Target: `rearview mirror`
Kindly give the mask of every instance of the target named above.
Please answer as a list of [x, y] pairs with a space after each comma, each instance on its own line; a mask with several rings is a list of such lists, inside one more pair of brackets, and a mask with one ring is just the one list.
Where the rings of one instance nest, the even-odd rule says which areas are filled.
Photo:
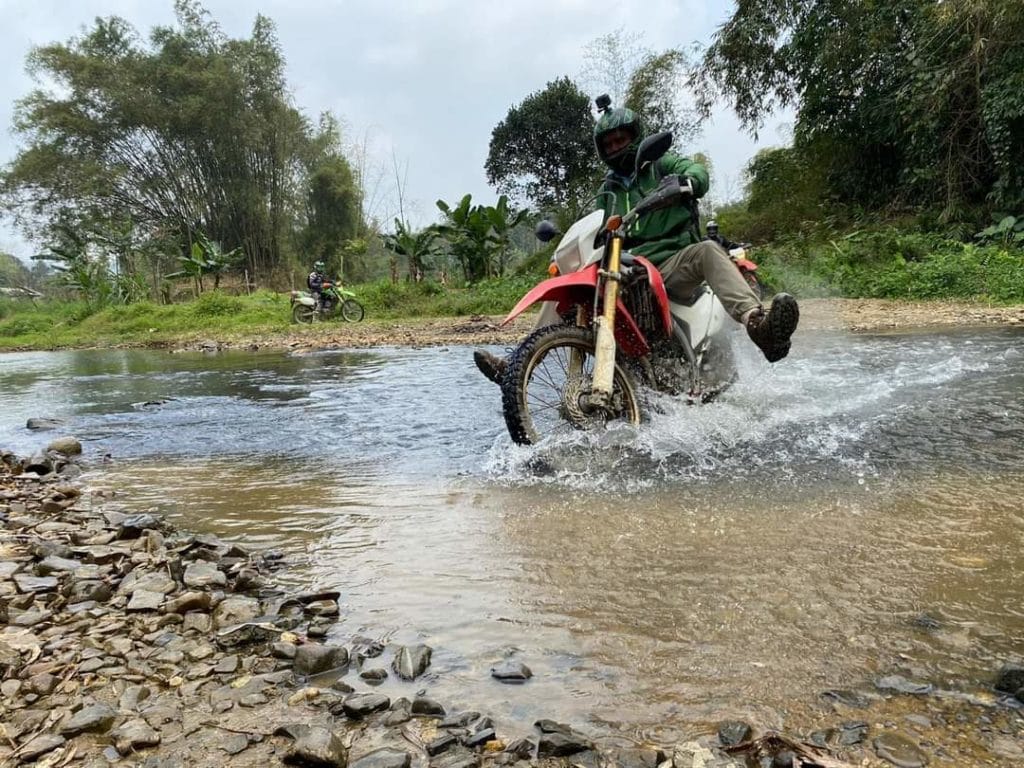
[[542, 220], [537, 225], [535, 229], [535, 235], [538, 240], [546, 243], [562, 233], [558, 229], [554, 223], [548, 220]]
[[642, 141], [637, 151], [636, 166], [637, 172], [645, 164], [656, 160], [664, 155], [670, 149], [673, 139], [672, 132], [665, 131], [649, 136]]

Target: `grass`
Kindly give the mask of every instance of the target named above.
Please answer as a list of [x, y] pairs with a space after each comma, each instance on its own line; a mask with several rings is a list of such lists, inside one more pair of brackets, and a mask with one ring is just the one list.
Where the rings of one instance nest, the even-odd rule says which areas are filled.
[[[754, 250], [752, 255], [761, 267], [759, 274], [774, 290], [788, 290], [799, 297], [832, 296], [909, 299], [966, 299], [1000, 303], [1024, 303], [1024, 250], [1001, 245], [975, 245], [891, 226], [831, 236], [791, 237]], [[211, 337], [220, 339], [285, 333], [292, 329], [288, 294], [260, 291], [248, 296], [235, 296], [220, 292], [207, 292], [195, 300], [166, 306], [145, 302], [94, 309], [79, 301], [0, 299], [0, 350], [103, 346], [159, 346]], [[367, 322], [415, 318], [505, 314], [544, 275], [531, 273], [484, 281], [469, 287], [442, 286], [433, 282], [391, 284], [388, 280], [350, 287], [366, 309]]]
[[[0, 299], [0, 350], [109, 346], [156, 346], [208, 337], [254, 336], [287, 332], [295, 328], [291, 320], [288, 294], [259, 291], [249, 296], [236, 296], [210, 291], [193, 301], [169, 305], [158, 305], [148, 301], [95, 309], [80, 301]], [[468, 288], [451, 288], [428, 282], [418, 284], [379, 282], [351, 287], [366, 310], [366, 322], [409, 318], [505, 314], [537, 280], [532, 277], [517, 276], [501, 280], [489, 280]]]

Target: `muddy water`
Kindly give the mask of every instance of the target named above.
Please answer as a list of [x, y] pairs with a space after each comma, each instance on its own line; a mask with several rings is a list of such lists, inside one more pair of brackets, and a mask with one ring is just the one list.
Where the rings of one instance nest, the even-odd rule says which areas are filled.
[[[881, 336], [807, 335], [792, 358], [773, 368], [744, 355], [741, 382], [720, 402], [704, 408], [657, 400], [645, 425], [534, 448], [512, 448], [503, 431], [496, 389], [476, 374], [465, 348], [320, 353], [302, 357], [260, 354], [176, 355], [154, 352], [27, 354], [0, 357], [0, 446], [28, 452], [45, 439], [21, 429], [29, 416], [64, 417], [91, 457], [111, 456], [88, 480], [169, 514], [179, 525], [286, 551], [296, 564], [285, 576], [302, 587], [337, 587], [343, 592], [339, 640], [358, 632], [401, 642], [424, 641], [438, 649], [425, 688], [456, 706], [485, 710], [526, 731], [537, 716], [570, 720], [600, 735], [669, 739], [708, 732], [730, 715], [771, 727], [810, 728], [823, 720], [820, 692], [838, 687], [873, 691], [876, 678], [894, 674], [935, 685], [941, 698], [986, 700], [994, 669], [1024, 649], [1024, 335], [1008, 331]], [[507, 655], [529, 664], [536, 677], [523, 687], [502, 686], [488, 678], [489, 667]]]

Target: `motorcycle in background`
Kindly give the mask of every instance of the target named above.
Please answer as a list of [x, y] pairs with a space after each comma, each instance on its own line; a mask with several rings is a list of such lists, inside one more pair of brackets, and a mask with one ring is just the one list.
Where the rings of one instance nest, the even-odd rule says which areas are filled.
[[310, 292], [294, 290], [290, 292], [291, 315], [294, 323], [311, 323], [330, 319], [340, 315], [345, 321], [358, 322], [364, 318], [364, 308], [355, 298], [355, 294], [328, 280], [323, 283], [320, 300]]

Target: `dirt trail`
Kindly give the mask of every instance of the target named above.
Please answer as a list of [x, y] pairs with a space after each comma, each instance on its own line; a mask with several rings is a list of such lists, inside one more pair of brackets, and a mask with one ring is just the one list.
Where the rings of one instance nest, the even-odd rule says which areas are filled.
[[[247, 336], [213, 340], [214, 346], [298, 349], [314, 349], [344, 347], [403, 346], [417, 347], [456, 344], [463, 345], [514, 344], [532, 328], [535, 321], [533, 314], [519, 318], [508, 327], [501, 326], [501, 316], [481, 316], [450, 318], [428, 318], [388, 321], [369, 321], [357, 324], [331, 323], [310, 327], [298, 327], [286, 334]], [[917, 302], [871, 299], [806, 299], [801, 301], [801, 322], [799, 332], [843, 329], [853, 332], [872, 332], [931, 328], [997, 325], [1024, 325], [1024, 305], [1006, 307], [953, 301]]]

